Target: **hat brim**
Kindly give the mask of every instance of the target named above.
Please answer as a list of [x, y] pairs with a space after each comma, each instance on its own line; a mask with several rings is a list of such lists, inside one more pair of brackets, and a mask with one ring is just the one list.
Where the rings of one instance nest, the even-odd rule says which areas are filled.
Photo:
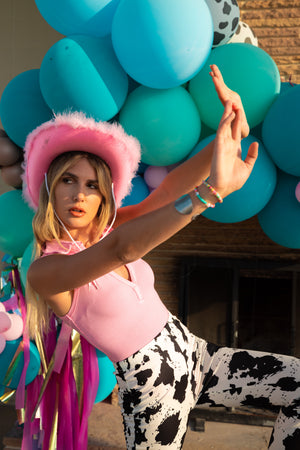
[[130, 192], [132, 179], [136, 173], [140, 159], [140, 145], [137, 139], [126, 134], [119, 123], [97, 122], [81, 113], [59, 114], [52, 120], [41, 125], [28, 135], [24, 149], [24, 160], [23, 193], [25, 198], [34, 209], [38, 207], [40, 189], [44, 178], [52, 161], [61, 154], [70, 151], [83, 151], [97, 155], [107, 163], [111, 171], [117, 206], [121, 205], [122, 199]]

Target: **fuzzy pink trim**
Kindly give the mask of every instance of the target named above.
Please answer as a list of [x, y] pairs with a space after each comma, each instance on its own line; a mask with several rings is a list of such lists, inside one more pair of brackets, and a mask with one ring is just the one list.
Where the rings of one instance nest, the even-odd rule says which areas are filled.
[[36, 209], [38, 205], [39, 194], [44, 176], [53, 160], [59, 155], [68, 151], [85, 151], [98, 155], [108, 164], [111, 169], [117, 206], [121, 205], [122, 200], [131, 190], [131, 181], [135, 174], [139, 164], [141, 151], [139, 142], [135, 137], [127, 135], [121, 125], [117, 123], [97, 122], [92, 118], [88, 118], [82, 112], [70, 113], [58, 114], [51, 120], [42, 124], [30, 133], [27, 138], [24, 149], [24, 155], [23, 194], [30, 206]]

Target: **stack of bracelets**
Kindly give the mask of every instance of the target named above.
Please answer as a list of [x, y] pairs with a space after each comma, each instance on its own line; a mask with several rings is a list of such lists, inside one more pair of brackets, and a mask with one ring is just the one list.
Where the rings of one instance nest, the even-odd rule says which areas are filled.
[[[202, 184], [206, 186], [217, 199], [218, 202], [222, 204], [223, 200], [221, 196], [210, 184], [205, 181], [202, 181]], [[201, 197], [198, 191], [198, 186], [195, 187], [194, 191], [197, 197], [202, 203], [206, 205], [207, 208], [214, 208], [215, 206], [215, 204], [207, 202], [206, 200]]]
[[[191, 198], [187, 193], [176, 200], [174, 204], [176, 210], [181, 214], [187, 215], [192, 213], [193, 209], [193, 204]], [[222, 204], [223, 200], [221, 196], [210, 184], [203, 180], [202, 184], [206, 186], [217, 199], [218, 202]], [[197, 186], [194, 190], [195, 194], [200, 202], [202, 202], [207, 208], [211, 207], [212, 209], [216, 205], [207, 201], [201, 197], [198, 191], [198, 187]], [[197, 217], [198, 216], [194, 216], [193, 219]]]

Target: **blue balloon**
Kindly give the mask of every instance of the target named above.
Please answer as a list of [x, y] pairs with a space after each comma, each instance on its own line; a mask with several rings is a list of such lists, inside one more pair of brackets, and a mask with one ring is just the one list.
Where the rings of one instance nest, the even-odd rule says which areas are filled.
[[[24, 355], [21, 351], [21, 356], [19, 360], [16, 360], [15, 366], [11, 372], [11, 376], [9, 377], [7, 381], [5, 380], [7, 372], [22, 339], [23, 338], [18, 338], [20, 339], [10, 341], [6, 341], [6, 345], [2, 353], [0, 353], [0, 385], [8, 386], [13, 389], [16, 389], [19, 383], [20, 378], [24, 364]], [[38, 374], [40, 367], [40, 357], [37, 348], [33, 342], [30, 342], [29, 350], [30, 356], [29, 366], [28, 366], [25, 379], [25, 384], [27, 385], [33, 381], [33, 380]]]
[[291, 82], [281, 82], [280, 94], [282, 94], [288, 91], [296, 85]]
[[86, 0], [82, 1], [76, 0], [35, 0], [40, 13], [49, 25], [63, 35], [83, 34], [100, 37], [110, 34], [113, 16], [120, 0]]
[[262, 128], [262, 139], [270, 155], [277, 166], [282, 170], [292, 175], [300, 176], [300, 124], [299, 120], [300, 116], [300, 84], [287, 90], [280, 94], [270, 108], [264, 120]]
[[130, 193], [125, 198], [122, 203], [122, 206], [127, 206], [137, 204], [144, 200], [149, 194], [149, 189], [142, 176], [138, 175], [133, 178], [132, 183], [132, 189]]
[[108, 121], [117, 114], [125, 101], [128, 90], [128, 77], [120, 65], [114, 53], [110, 38], [98, 38], [81, 35], [76, 35], [59, 40], [49, 49], [42, 62], [40, 70], [40, 84], [42, 93], [47, 103], [56, 113], [68, 110], [82, 111], [98, 120]]
[[95, 399], [95, 403], [100, 402], [106, 398], [110, 395], [116, 384], [116, 378], [114, 373], [115, 371], [113, 364], [107, 356], [102, 352], [96, 348], [97, 360], [98, 358], [99, 376], [99, 385]]
[[258, 215], [259, 224], [266, 235], [274, 242], [284, 247], [296, 249], [300, 249], [300, 205], [295, 195], [296, 187], [300, 180], [299, 177], [294, 176], [278, 170], [278, 179], [276, 187], [272, 197], [266, 206]]
[[27, 136], [31, 131], [44, 122], [52, 119], [52, 112], [46, 103], [41, 93], [39, 81], [39, 69], [32, 69], [18, 75], [9, 82], [3, 92], [0, 103], [0, 115], [3, 127], [10, 139], [16, 143], [20, 147], [24, 147], [25, 141]]
[[213, 23], [211, 14], [205, 0], [142, 0], [122, 0], [117, 8], [112, 25], [112, 40], [117, 57], [127, 73], [135, 80], [143, 85], [154, 88], [165, 89], [178, 86], [190, 79], [200, 70], [210, 53], [213, 40]]
[[[248, 180], [240, 190], [234, 192], [224, 199], [223, 204], [217, 203], [215, 208], [208, 208], [202, 215], [211, 220], [223, 223], [231, 223], [240, 222], [250, 218], [263, 209], [270, 199], [274, 191], [276, 184], [277, 175], [275, 166], [265, 149], [260, 141], [258, 157], [252, 172]], [[250, 135], [242, 141], [242, 158], [245, 158], [250, 144], [258, 140]], [[214, 139], [215, 135], [211, 135], [199, 143], [190, 155], [190, 157], [205, 147], [208, 143]]]
[[22, 256], [26, 248], [33, 239], [32, 221], [34, 213], [23, 199], [22, 195], [22, 191], [17, 190], [13, 190], [4, 193], [0, 197], [0, 209], [1, 213], [0, 228], [0, 250], [5, 253], [7, 253], [12, 256], [18, 257]]

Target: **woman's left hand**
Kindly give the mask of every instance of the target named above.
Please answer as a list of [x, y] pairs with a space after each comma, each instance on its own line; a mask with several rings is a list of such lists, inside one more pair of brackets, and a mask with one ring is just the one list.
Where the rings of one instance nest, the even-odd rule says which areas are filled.
[[245, 161], [241, 157], [241, 144], [243, 120], [243, 113], [241, 109], [236, 109], [233, 105], [231, 101], [226, 101], [224, 112], [217, 131], [214, 147], [210, 177], [209, 182], [219, 193], [223, 198], [242, 187], [249, 177], [253, 168], [258, 155], [258, 143], [255, 142], [250, 145]]

